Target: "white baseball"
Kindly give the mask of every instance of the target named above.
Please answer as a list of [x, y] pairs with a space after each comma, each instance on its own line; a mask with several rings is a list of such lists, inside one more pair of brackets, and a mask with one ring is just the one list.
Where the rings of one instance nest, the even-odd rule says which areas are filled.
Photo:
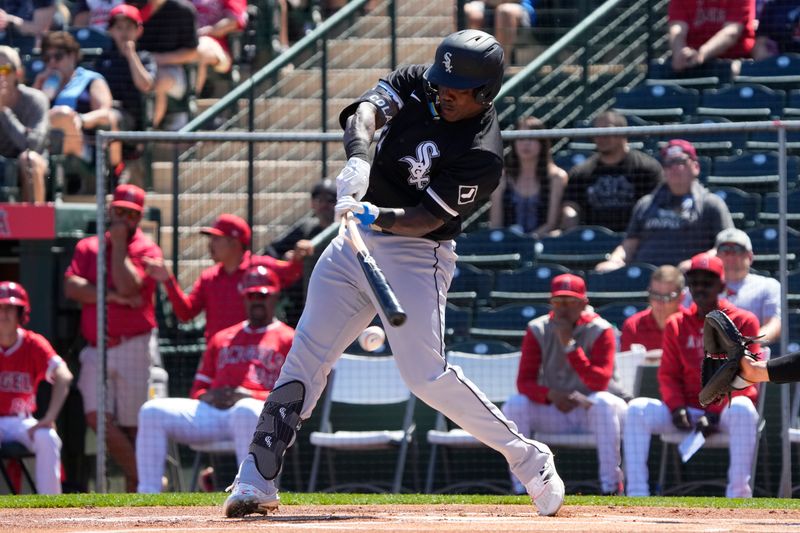
[[358, 340], [359, 344], [364, 351], [372, 352], [379, 349], [385, 343], [385, 332], [380, 326], [369, 326], [359, 335]]

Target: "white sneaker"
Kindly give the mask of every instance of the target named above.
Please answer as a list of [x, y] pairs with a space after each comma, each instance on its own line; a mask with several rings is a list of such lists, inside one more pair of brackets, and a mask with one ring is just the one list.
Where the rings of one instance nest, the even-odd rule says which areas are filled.
[[256, 513], [267, 514], [271, 511], [277, 510], [279, 503], [279, 498], [277, 490], [268, 494], [249, 484], [240, 482], [237, 478], [232, 485], [225, 490], [230, 493], [223, 505], [223, 511], [226, 517], [231, 518], [242, 517], [249, 514]]
[[565, 495], [565, 487], [562, 480], [556, 471], [552, 455], [550, 455], [538, 475], [526, 484], [525, 487], [540, 515], [545, 516], [551, 516], [556, 514], [561, 507], [563, 503]]

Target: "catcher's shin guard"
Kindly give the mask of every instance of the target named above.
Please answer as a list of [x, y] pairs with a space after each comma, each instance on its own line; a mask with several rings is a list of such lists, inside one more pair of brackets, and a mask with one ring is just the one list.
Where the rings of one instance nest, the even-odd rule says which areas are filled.
[[256, 467], [261, 475], [268, 480], [274, 479], [280, 472], [285, 451], [293, 444], [295, 436], [301, 425], [300, 415], [304, 401], [305, 387], [300, 381], [291, 381], [280, 386], [271, 392], [267, 399], [258, 422], [249, 451], [254, 456]]

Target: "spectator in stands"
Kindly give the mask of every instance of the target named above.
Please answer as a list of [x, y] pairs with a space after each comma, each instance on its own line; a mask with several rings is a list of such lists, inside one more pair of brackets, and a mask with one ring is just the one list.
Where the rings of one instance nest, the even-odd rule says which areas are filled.
[[227, 37], [231, 32], [243, 30], [247, 22], [247, 0], [191, 0], [197, 11], [198, 31], [198, 48], [199, 60], [196, 85], [196, 93], [200, 95], [207, 78], [207, 69], [211, 66], [217, 73], [225, 73], [231, 70], [232, 64], [232, 58]]
[[216, 264], [204, 270], [195, 282], [190, 295], [185, 295], [174, 277], [160, 257], [146, 260], [148, 274], [158, 281], [165, 284], [167, 295], [179, 320], [189, 321], [205, 310], [207, 340], [219, 331], [242, 321], [246, 318], [239, 287], [244, 273], [252, 266], [264, 265], [278, 276], [281, 287], [290, 285], [299, 279], [302, 274], [302, 264], [305, 256], [297, 252], [291, 261], [281, 261], [268, 256], [253, 256], [248, 249], [251, 241], [251, 228], [242, 218], [231, 214], [224, 214], [219, 216], [212, 227], [201, 228], [201, 232], [209, 236], [209, 253]]
[[511, 62], [513, 55], [513, 48], [518, 28], [530, 28], [535, 22], [534, 0], [514, 0], [507, 2], [500, 0], [474, 0], [464, 3], [467, 28], [476, 29], [493, 28], [493, 34], [504, 48], [506, 65]]
[[[551, 286], [551, 312], [529, 322], [521, 348], [522, 353], [517, 381], [518, 394], [511, 396], [502, 408], [503, 414], [516, 423], [522, 435], [531, 436], [537, 431], [546, 433], [591, 432], [596, 436], [600, 479], [603, 493], [618, 494], [622, 489], [622, 478], [620, 450], [621, 429], [625, 418], [626, 404], [624, 400], [607, 391], [613, 380], [615, 349], [614, 327], [587, 307], [588, 302], [584, 280], [574, 274], [562, 274], [552, 279]], [[524, 488], [513, 478], [515, 492], [524, 494]]]
[[682, 272], [676, 267], [669, 265], [663, 265], [652, 274], [648, 290], [648, 308], [629, 317], [623, 324], [621, 336], [621, 351], [630, 351], [634, 345], [640, 345], [646, 350], [662, 349], [662, 336], [667, 319], [673, 314], [679, 311], [681, 299], [684, 287], [684, 277]]
[[[552, 161], [551, 139], [515, 139], [505, 165], [505, 172], [500, 184], [491, 195], [490, 228], [515, 227], [526, 233], [531, 233], [537, 236], [544, 236], [558, 229], [561, 221], [561, 203], [568, 179], [567, 173]], [[519, 120], [517, 124], [517, 130], [543, 130], [546, 126], [536, 117], [527, 117]]]
[[781, 327], [781, 295], [780, 284], [776, 279], [755, 274], [750, 271], [753, 259], [752, 241], [744, 231], [734, 228], [722, 230], [716, 237], [716, 251], [724, 266], [726, 284], [723, 296], [738, 308], [752, 312], [758, 319], [760, 326], [759, 332], [761, 344], [770, 344], [779, 341]]
[[171, 398], [153, 399], [144, 404], [139, 414], [139, 430], [136, 446], [140, 493], [161, 493], [163, 474], [169, 440], [185, 444], [205, 443], [223, 440], [233, 440], [238, 462], [247, 456], [255, 427], [266, 399], [276, 380], [293, 341], [294, 329], [273, 318], [280, 284], [275, 273], [262, 266], [252, 266], [244, 274], [240, 290], [246, 312], [246, 320], [216, 333], [210, 340], [197, 372], [188, 398]]
[[[107, 127], [113, 130], [119, 130], [118, 119], [112, 108], [113, 98], [108, 84], [101, 74], [80, 66], [80, 45], [70, 33], [63, 31], [46, 33], [42, 41], [42, 58], [46, 67], [35, 79], [33, 86], [43, 91], [51, 99], [51, 108], [49, 114], [51, 126], [64, 132], [63, 153], [77, 157], [90, 164], [94, 163], [94, 130], [100, 127]], [[122, 160], [120, 143], [113, 143], [109, 148], [109, 168], [116, 169]], [[95, 180], [90, 180], [92, 187]]]
[[755, 44], [751, 54], [756, 61], [781, 54], [800, 52], [800, 5], [797, 0], [772, 0], [764, 5], [762, 12], [758, 19]]
[[124, 4], [124, 0], [78, 0], [73, 9], [74, 14], [71, 26], [78, 28], [92, 28], [99, 31], [105, 32], [110, 25], [112, 16], [111, 11], [119, 5]]
[[[56, 432], [55, 421], [66, 399], [73, 376], [65, 363], [44, 337], [23, 327], [29, 319], [30, 305], [27, 291], [19, 284], [3, 280], [0, 285], [0, 381], [3, 385], [0, 391], [0, 446], [10, 442], [19, 442], [36, 455], [35, 481], [38, 494], [58, 494], [62, 493], [61, 480], [61, 440]], [[36, 391], [41, 380], [46, 380], [53, 385], [48, 406], [43, 416], [38, 420], [33, 417], [36, 407]]]
[[[156, 281], [145, 273], [144, 258], [161, 259], [161, 249], [138, 227], [144, 211], [145, 191], [133, 185], [124, 184], [116, 187], [109, 211], [110, 224], [106, 234], [108, 255], [106, 357], [108, 400], [106, 427], [106, 442], [111, 456], [121, 468], [126, 478], [126, 490], [135, 492], [137, 484], [134, 445], [136, 438], [139, 409], [147, 399], [150, 367], [160, 365], [154, 303]], [[87, 423], [94, 430], [97, 426], [97, 341], [97, 268], [98, 238], [94, 235], [78, 241], [72, 261], [65, 274], [65, 295], [81, 304], [81, 332], [88, 345], [80, 353], [81, 370], [78, 385], [82, 394]]]
[[[565, 192], [564, 227], [573, 227], [577, 225], [600, 225], [616, 231], [625, 231], [631, 210], [638, 199], [650, 192], [662, 181], [662, 168], [655, 159], [637, 150], [629, 148], [626, 136], [595, 136], [596, 153], [569, 171], [569, 181]], [[606, 111], [597, 116], [592, 123], [594, 128], [627, 127], [627, 119], [615, 111]]]
[[28, 87], [22, 82], [24, 75], [20, 58], [16, 50], [7, 46], [0, 46], [0, 157], [17, 160], [19, 180], [22, 192], [21, 197], [23, 201], [40, 203], [45, 201], [45, 176], [48, 164], [44, 154], [49, 130], [48, 103], [46, 96], [38, 90]]
[[665, 170], [665, 182], [649, 194], [641, 198], [635, 205], [625, 238], [606, 260], [596, 266], [597, 271], [611, 271], [632, 262], [644, 262], [656, 265], [669, 264], [687, 267], [689, 257], [702, 251], [710, 250], [714, 244], [715, 237], [721, 230], [733, 227], [733, 222], [729, 211], [723, 200], [703, 187], [697, 180], [700, 170], [695, 148], [689, 141], [673, 138], [662, 151], [662, 164]]
[[57, 14], [56, 0], [2, 0], [0, 4], [0, 31], [6, 31], [9, 27], [23, 35], [33, 35], [40, 39], [51, 27]]
[[[707, 436], [718, 431], [728, 432], [730, 460], [726, 497], [752, 497], [749, 482], [756, 441], [756, 428], [758, 416], [755, 406], [757, 391], [753, 386], [734, 392], [729, 407], [726, 400], [709, 406], [704, 411], [699, 403], [698, 397], [701, 387], [701, 369], [703, 356], [703, 325], [705, 315], [715, 309], [723, 309], [744, 336], [757, 336], [759, 322], [752, 313], [738, 308], [720, 297], [725, 285], [723, 264], [719, 258], [704, 252], [692, 257], [686, 280], [695, 303], [668, 318], [663, 335], [663, 352], [658, 372], [659, 389], [663, 401], [650, 398], [637, 398], [630, 402], [624, 432], [625, 470], [628, 496], [646, 496], [650, 495], [647, 464], [651, 434], [669, 432], [676, 429], [686, 431], [697, 429]], [[749, 346], [754, 353], [761, 351], [757, 342]]]
[[198, 63], [197, 11], [187, 0], [129, 0], [127, 3], [137, 6], [144, 14], [143, 33], [138, 42], [138, 49], [150, 52], [158, 65], [158, 71], [155, 83], [155, 98], [153, 115], [153, 126], [157, 128], [176, 130], [183, 125], [184, 119], [188, 120], [187, 114], [170, 124], [165, 124], [164, 120], [167, 110], [168, 97], [178, 100], [183, 99], [189, 88], [185, 65]]
[[755, 41], [755, 0], [670, 0], [668, 8], [668, 17], [669, 23], [668, 34], [672, 58], [672, 69], [679, 72], [689, 68], [700, 66], [715, 58], [724, 58], [737, 59], [750, 57]]

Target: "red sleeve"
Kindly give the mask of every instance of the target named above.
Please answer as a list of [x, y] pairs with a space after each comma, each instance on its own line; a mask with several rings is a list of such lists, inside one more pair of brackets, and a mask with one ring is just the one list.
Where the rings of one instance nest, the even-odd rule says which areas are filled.
[[190, 398], [197, 399], [209, 389], [216, 372], [216, 364], [219, 347], [218, 335], [215, 335], [209, 342], [198, 369], [191, 389], [189, 395]]
[[517, 380], [517, 385], [518, 391], [526, 396], [532, 401], [545, 404], [548, 403], [547, 396], [549, 388], [538, 384], [538, 378], [541, 362], [541, 347], [529, 328], [526, 332], [522, 342], [520, 364]]
[[73, 254], [73, 257], [70, 264], [65, 271], [65, 278], [72, 276], [76, 276], [84, 278], [86, 277], [86, 261], [88, 256], [87, 251], [86, 240], [80, 240], [77, 244]]
[[223, 0], [223, 7], [227, 15], [236, 20], [239, 31], [245, 28], [247, 21], [247, 4], [246, 0]]
[[270, 256], [257, 256], [259, 264], [263, 264], [275, 272], [281, 283], [281, 287], [285, 288], [291, 285], [301, 278], [303, 271], [303, 261], [287, 261], [276, 259]]
[[172, 305], [175, 315], [182, 321], [187, 321], [197, 316], [205, 307], [205, 294], [203, 280], [202, 276], [197, 279], [189, 296], [185, 295], [174, 277], [170, 276], [169, 280], [165, 284], [168, 297]]
[[729, 2], [726, 11], [725, 21], [729, 23], [739, 23], [746, 27], [750, 21], [755, 20], [755, 0], [741, 0], [737, 2]]
[[678, 319], [668, 319], [663, 333], [663, 349], [661, 361], [657, 374], [660, 392], [662, 399], [670, 411], [682, 407], [686, 407], [685, 403], [684, 382], [685, 377], [681, 360], [678, 333]]
[[696, 0], [670, 0], [668, 7], [668, 18], [669, 22], [679, 21], [686, 22], [688, 25], [690, 18], [690, 3], [696, 2]]
[[622, 327], [620, 344], [621, 342], [621, 352], [629, 351], [634, 339], [635, 331], [634, 317], [630, 317], [625, 320]]
[[612, 328], [608, 328], [596, 339], [591, 348], [591, 357], [587, 357], [582, 348], [578, 347], [566, 356], [568, 360], [580, 378], [588, 388], [594, 391], [606, 391], [613, 373], [615, 348], [614, 332]]

